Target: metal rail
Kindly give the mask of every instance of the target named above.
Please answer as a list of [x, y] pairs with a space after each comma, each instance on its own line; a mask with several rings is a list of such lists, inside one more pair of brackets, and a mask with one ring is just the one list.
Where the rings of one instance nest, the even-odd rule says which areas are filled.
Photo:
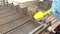
[[43, 28], [43, 25], [42, 24], [36, 28], [29, 33], [27, 34], [33, 34], [39, 30], [39, 29]]

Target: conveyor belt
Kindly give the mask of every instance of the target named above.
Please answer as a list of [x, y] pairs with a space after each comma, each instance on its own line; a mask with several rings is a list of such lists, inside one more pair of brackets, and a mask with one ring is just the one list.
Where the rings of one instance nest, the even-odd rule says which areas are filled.
[[10, 34], [27, 34], [34, 29], [39, 26], [39, 24], [34, 22], [31, 20], [27, 22], [25, 22], [27, 23], [17, 28], [11, 32], [7, 33]]
[[23, 18], [20, 18], [19, 20], [19, 18], [13, 21], [0, 26], [0, 30], [1, 28], [0, 33], [4, 33], [9, 31], [10, 30], [11, 30], [24, 23], [27, 21], [28, 21], [32, 18], [30, 18], [27, 16]]

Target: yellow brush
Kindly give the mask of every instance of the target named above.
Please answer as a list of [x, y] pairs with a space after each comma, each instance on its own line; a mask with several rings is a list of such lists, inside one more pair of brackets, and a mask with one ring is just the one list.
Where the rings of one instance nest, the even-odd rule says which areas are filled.
[[44, 12], [40, 11], [38, 11], [38, 12], [34, 14], [34, 19], [38, 21], [43, 20], [45, 15], [49, 14], [52, 10], [50, 8], [49, 10]]

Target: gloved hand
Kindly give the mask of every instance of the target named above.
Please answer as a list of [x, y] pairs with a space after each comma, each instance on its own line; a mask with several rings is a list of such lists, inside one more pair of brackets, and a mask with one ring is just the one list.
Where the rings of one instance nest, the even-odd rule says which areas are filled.
[[60, 20], [60, 0], [54, 0], [52, 4], [52, 8], [51, 6], [52, 10], [52, 12], [55, 17], [59, 20]]

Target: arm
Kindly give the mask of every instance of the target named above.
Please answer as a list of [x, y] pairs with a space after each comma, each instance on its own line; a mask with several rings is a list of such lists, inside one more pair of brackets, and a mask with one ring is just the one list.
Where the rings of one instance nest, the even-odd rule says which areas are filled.
[[60, 11], [60, 0], [54, 0], [52, 4], [52, 12], [55, 17], [59, 20], [60, 20], [60, 13], [59, 15]]

